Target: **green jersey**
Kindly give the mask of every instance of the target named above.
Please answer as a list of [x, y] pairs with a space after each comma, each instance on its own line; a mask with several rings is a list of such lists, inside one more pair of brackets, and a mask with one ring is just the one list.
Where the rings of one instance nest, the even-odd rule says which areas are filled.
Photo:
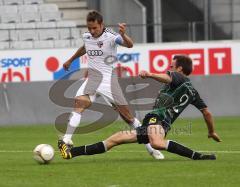
[[167, 74], [172, 77], [172, 82], [168, 84], [165, 84], [163, 88], [161, 89], [157, 98], [155, 102], [154, 109], [151, 113], [154, 113], [159, 115], [161, 119], [169, 124], [169, 125], [173, 123], [186, 107], [190, 104], [194, 105], [196, 108], [200, 110], [207, 107], [206, 105], [199, 95], [199, 94], [190, 81], [190, 79], [180, 73], [176, 72], [168, 71]]

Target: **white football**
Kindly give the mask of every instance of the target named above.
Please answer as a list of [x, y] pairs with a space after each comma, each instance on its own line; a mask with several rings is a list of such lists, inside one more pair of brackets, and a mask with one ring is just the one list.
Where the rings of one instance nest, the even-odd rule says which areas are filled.
[[34, 161], [35, 159], [38, 163], [43, 164], [47, 164], [51, 162], [53, 160], [54, 156], [54, 150], [52, 146], [48, 144], [40, 144], [38, 145], [37, 145], [33, 151], [33, 155]]

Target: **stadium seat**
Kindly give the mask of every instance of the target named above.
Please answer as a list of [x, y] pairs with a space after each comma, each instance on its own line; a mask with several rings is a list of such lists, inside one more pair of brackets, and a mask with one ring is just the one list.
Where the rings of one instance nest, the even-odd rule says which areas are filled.
[[62, 19], [61, 12], [44, 12], [46, 13], [41, 13], [41, 20], [42, 22], [55, 21], [60, 21]]
[[15, 25], [16, 29], [35, 29], [36, 28], [36, 24], [34, 23], [16, 23]]
[[21, 21], [23, 22], [27, 22], [25, 23], [30, 22], [40, 22], [41, 18], [40, 14], [39, 13], [31, 12], [25, 12], [21, 13]]
[[58, 6], [55, 4], [42, 4], [40, 5], [39, 6], [39, 11], [43, 13], [44, 12], [49, 12], [47, 13], [52, 12], [58, 12]]
[[19, 14], [15, 13], [5, 13], [7, 14], [2, 14], [1, 17], [1, 22], [4, 23], [17, 23], [21, 22], [21, 20]]
[[39, 39], [40, 40], [57, 40], [58, 38], [58, 33], [56, 29], [38, 29]]
[[18, 13], [18, 9], [16, 5], [9, 5], [7, 6], [0, 6], [0, 15], [9, 14], [7, 13], [17, 14]]
[[12, 41], [14, 42], [10, 42], [10, 48], [15, 49], [29, 49], [33, 48], [33, 42], [31, 41]]
[[71, 28], [71, 38], [76, 39], [78, 39], [82, 37], [81, 34], [82, 36], [82, 31], [78, 28]]
[[57, 48], [66, 48], [71, 47], [71, 45], [70, 40], [54, 40], [54, 47]]
[[21, 13], [27, 13], [32, 12], [37, 13], [38, 11], [38, 5], [19, 5], [18, 8], [18, 12]]
[[4, 49], [8, 48], [15, 49], [45, 48], [64, 48], [71, 47], [73, 43], [79, 45], [83, 42], [80, 40], [75, 40], [81, 37], [80, 29], [76, 28], [76, 22], [67, 20], [62, 20], [62, 14], [59, 10], [57, 4], [45, 4], [43, 0], [0, 0], [0, 49]]
[[48, 40], [44, 41], [34, 41], [33, 44], [34, 48], [53, 48], [54, 47], [54, 43], [53, 40]]
[[80, 29], [80, 33], [81, 35], [86, 32], [88, 32], [88, 31], [87, 27], [81, 27]]
[[56, 24], [56, 25], [58, 28], [61, 27], [68, 27], [66, 28], [72, 27], [76, 27], [76, 23], [73, 21], [69, 21], [65, 20], [67, 21], [58, 21]]
[[10, 35], [9, 33], [10, 39], [10, 41], [17, 41], [18, 39], [18, 34], [17, 30], [10, 30]]
[[38, 31], [37, 33], [35, 29], [23, 29], [21, 30], [10, 30], [10, 41], [24, 41], [39, 40]]
[[43, 0], [24, 0], [24, 4], [43, 4]]
[[74, 47], [78, 47], [78, 48], [82, 46], [83, 44], [83, 40], [81, 39], [73, 39], [75, 40], [71, 40], [73, 48]]
[[10, 39], [10, 35], [8, 30], [0, 30], [0, 41], [9, 41]]
[[20, 5], [24, 3], [23, 0], [3, 0], [3, 3], [6, 5]]
[[56, 28], [56, 22], [36, 22], [36, 28]]
[[31, 29], [27, 30], [17, 30], [17, 34], [20, 41], [25, 41], [34, 40], [38, 40], [38, 33], [34, 30], [30, 30]]
[[15, 29], [16, 27], [14, 23], [0, 23], [0, 29]]
[[58, 29], [59, 37], [60, 40], [71, 39], [72, 39], [70, 28], [64, 28], [62, 29]]
[[9, 47], [9, 42], [0, 42], [0, 50], [2, 50], [9, 49], [10, 45]]

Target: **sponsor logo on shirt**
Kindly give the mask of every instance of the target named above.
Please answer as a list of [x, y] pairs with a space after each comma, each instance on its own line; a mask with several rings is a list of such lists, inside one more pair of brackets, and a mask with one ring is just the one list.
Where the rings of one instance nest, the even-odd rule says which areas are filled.
[[100, 50], [88, 50], [87, 52], [88, 56], [102, 56], [103, 54], [104, 53]]
[[102, 41], [98, 41], [100, 42], [97, 42], [98, 47], [101, 48], [103, 46], [103, 42]]

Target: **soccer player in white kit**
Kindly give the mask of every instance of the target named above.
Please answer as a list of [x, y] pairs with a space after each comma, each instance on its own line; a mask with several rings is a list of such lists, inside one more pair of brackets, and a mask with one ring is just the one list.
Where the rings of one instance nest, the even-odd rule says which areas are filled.
[[[117, 57], [117, 45], [120, 45], [129, 48], [133, 47], [133, 42], [131, 38], [126, 35], [126, 23], [119, 23], [119, 34], [109, 29], [104, 27], [102, 15], [96, 11], [91, 11], [87, 16], [87, 22], [88, 32], [84, 33], [83, 36], [84, 45], [78, 49], [78, 50], [69, 60], [65, 62], [63, 66], [65, 70], [68, 70], [72, 62], [77, 58], [85, 54], [88, 54], [88, 63], [87, 78], [77, 92], [75, 99], [74, 109], [70, 116], [66, 132], [62, 140], [58, 140], [58, 146], [63, 158], [67, 159], [67, 154], [70, 150], [73, 144], [72, 141], [72, 136], [75, 130], [79, 125], [81, 120], [82, 114], [92, 103], [95, 99], [97, 94], [101, 95], [107, 103], [114, 107], [114, 109], [118, 111], [121, 117], [132, 127], [136, 129], [138, 127], [142, 125], [130, 112], [127, 102], [124, 97], [121, 89], [117, 80], [117, 76], [111, 64], [106, 63], [107, 58], [112, 56]], [[152, 148], [150, 144], [145, 144], [146, 148], [150, 154], [156, 159], [163, 159], [164, 157], [161, 152]]]

